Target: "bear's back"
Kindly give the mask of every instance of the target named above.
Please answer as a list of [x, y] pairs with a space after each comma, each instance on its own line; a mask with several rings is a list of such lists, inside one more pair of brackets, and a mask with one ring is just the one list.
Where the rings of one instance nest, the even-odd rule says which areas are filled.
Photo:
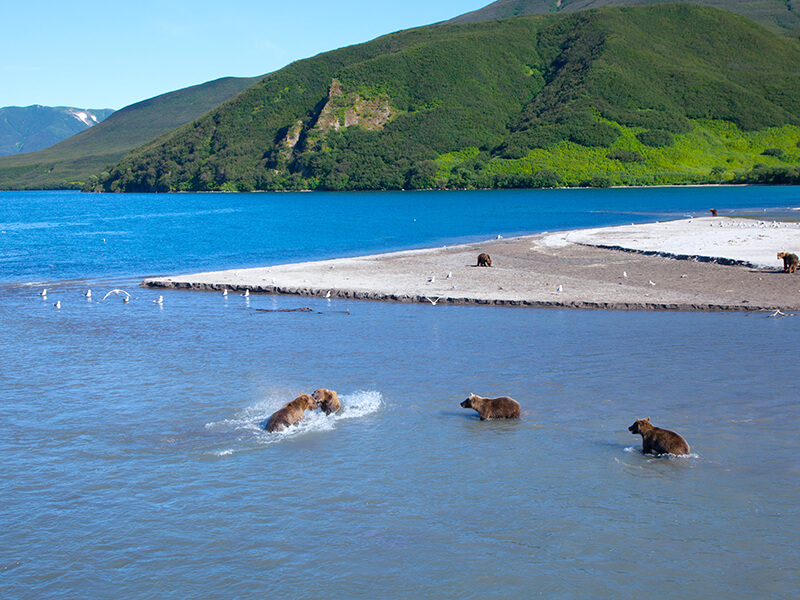
[[643, 450], [645, 453], [666, 454], [680, 455], [689, 454], [690, 450], [689, 445], [683, 437], [676, 432], [656, 427], [642, 435], [645, 443]]

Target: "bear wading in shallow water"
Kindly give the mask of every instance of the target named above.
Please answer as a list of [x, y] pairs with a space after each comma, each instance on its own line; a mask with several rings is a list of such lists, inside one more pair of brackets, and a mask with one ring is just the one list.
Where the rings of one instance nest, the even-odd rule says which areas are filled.
[[492, 262], [491, 257], [485, 253], [481, 253], [478, 257], [476, 266], [481, 267], [492, 267]]
[[318, 404], [321, 410], [327, 415], [338, 412], [341, 407], [337, 392], [332, 390], [321, 388], [313, 392], [312, 397]]
[[777, 259], [782, 259], [784, 264], [784, 271], [790, 273], [796, 272], [798, 265], [799, 260], [797, 255], [792, 253], [782, 252], [777, 252]]
[[288, 403], [283, 407], [271, 415], [265, 427], [267, 432], [281, 431], [287, 427], [295, 424], [303, 418], [306, 410], [313, 410], [317, 408], [317, 402], [313, 397], [307, 394], [302, 394], [294, 400]]
[[480, 420], [503, 418], [519, 418], [521, 413], [521, 408], [518, 402], [509, 397], [486, 398], [471, 394], [468, 398], [461, 403], [461, 407], [476, 410], [480, 416]]
[[689, 445], [683, 437], [672, 431], [653, 426], [650, 422], [650, 417], [644, 419], [637, 419], [628, 429], [633, 434], [640, 434], [642, 437], [642, 453], [647, 454], [661, 455], [665, 454], [682, 455], [689, 454], [690, 450]]

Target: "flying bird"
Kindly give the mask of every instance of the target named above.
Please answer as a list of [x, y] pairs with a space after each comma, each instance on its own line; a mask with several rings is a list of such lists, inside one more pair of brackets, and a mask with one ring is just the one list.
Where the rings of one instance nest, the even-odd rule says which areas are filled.
[[433, 305], [436, 305], [437, 303], [441, 298], [442, 297], [438, 297], [434, 300], [433, 300], [427, 296], [424, 297]]
[[112, 294], [117, 295], [121, 294], [119, 293], [125, 294], [128, 299], [132, 296], [127, 292], [121, 289], [113, 289], [106, 294], [101, 301], [103, 301], [107, 298]]

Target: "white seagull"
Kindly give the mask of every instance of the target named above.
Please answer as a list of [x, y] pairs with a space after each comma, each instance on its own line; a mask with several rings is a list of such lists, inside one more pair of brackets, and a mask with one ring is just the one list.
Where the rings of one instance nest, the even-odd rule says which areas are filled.
[[437, 303], [441, 298], [442, 297], [438, 297], [434, 300], [433, 300], [427, 296], [424, 297], [433, 305], [436, 305]]
[[651, 280], [648, 281], [649, 285], [653, 286], [657, 285]]
[[249, 289], [246, 289], [244, 293], [241, 294], [242, 297], [249, 297], [250, 293], [249, 294]]
[[60, 300], [55, 303], [54, 304], [54, 308], [55, 306], [58, 310], [59, 309], [61, 308], [61, 304]]
[[155, 300], [153, 300], [153, 304], [154, 303], [161, 305], [163, 304], [163, 296], [161, 295]]
[[331, 292], [329, 291], [327, 291], [326, 295], [325, 293], [325, 298], [330, 298], [331, 296]]
[[86, 293], [85, 292], [85, 296], [88, 300], [89, 299], [92, 297], [92, 293], [91, 289], [88, 289]]
[[228, 294], [228, 290], [226, 289], [224, 289], [222, 293], [223, 296], [227, 296]]
[[[118, 295], [121, 293], [126, 295], [126, 297], [130, 298], [130, 294], [127, 292], [121, 289], [113, 289], [106, 294], [101, 301], [104, 301], [107, 297], [111, 295], [111, 294]], [[88, 293], [87, 296], [88, 298]]]
[[560, 285], [558, 286], [556, 291], [558, 292], [562, 292], [563, 291], [563, 287], [564, 286]]
[[45, 297], [47, 296], [47, 289], [45, 288], [40, 292], [40, 296]]

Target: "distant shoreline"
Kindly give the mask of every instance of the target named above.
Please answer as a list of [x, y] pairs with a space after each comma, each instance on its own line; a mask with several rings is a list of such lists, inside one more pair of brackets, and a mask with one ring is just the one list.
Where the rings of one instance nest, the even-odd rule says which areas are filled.
[[[777, 251], [800, 252], [800, 223], [767, 223], [723, 217], [706, 217], [660, 223], [564, 231], [443, 247], [248, 269], [241, 269], [145, 279], [141, 285], [149, 288], [244, 292], [330, 298], [460, 305], [466, 304], [550, 308], [579, 308], [629, 310], [727, 311], [800, 311], [800, 274], [784, 274]], [[492, 268], [474, 266], [479, 252], [491, 254]]]

